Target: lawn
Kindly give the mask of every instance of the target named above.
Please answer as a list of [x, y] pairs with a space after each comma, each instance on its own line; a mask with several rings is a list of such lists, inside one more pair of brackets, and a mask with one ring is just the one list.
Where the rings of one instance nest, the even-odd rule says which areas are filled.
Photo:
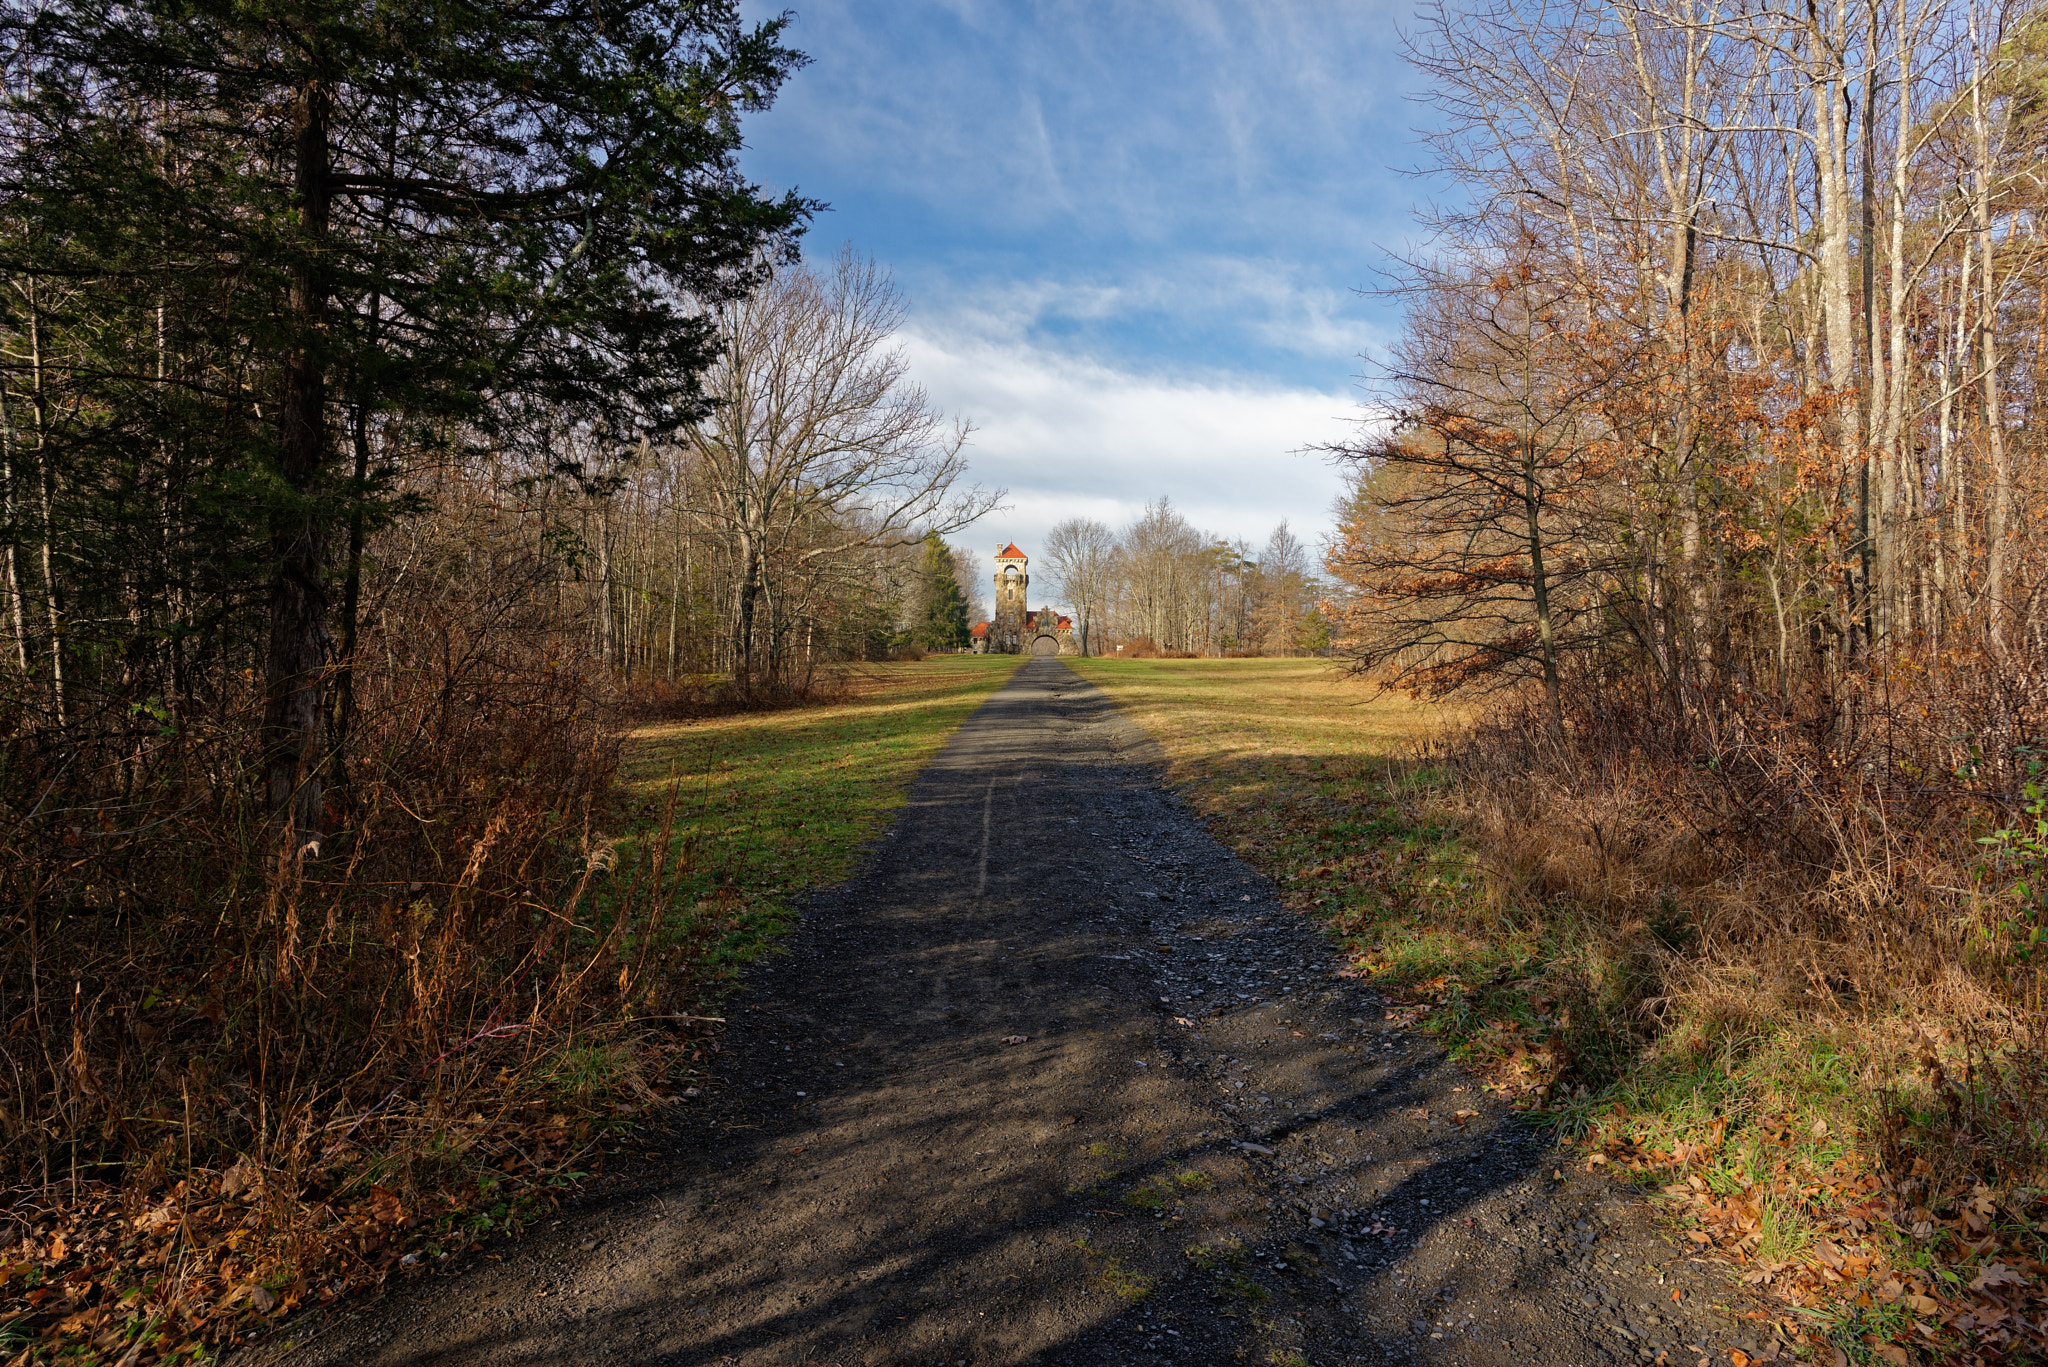
[[1321, 659], [1139, 660], [1089, 658], [1067, 660], [1078, 673], [1111, 693], [1127, 714], [1160, 741], [1182, 778], [1271, 762], [1321, 757], [1404, 756], [1458, 714], [1450, 708], [1411, 700], [1347, 677], [1333, 662]]
[[672, 784], [676, 806], [670, 834], [687, 862], [676, 887], [681, 903], [714, 912], [720, 933], [698, 970], [714, 984], [768, 948], [788, 926], [799, 894], [849, 877], [865, 847], [904, 800], [912, 780], [970, 714], [1015, 671], [1021, 657], [939, 656], [924, 661], [856, 666], [839, 699], [829, 704], [638, 727], [628, 737], [621, 777], [625, 798], [641, 810], [636, 825], [641, 840], [657, 827]]

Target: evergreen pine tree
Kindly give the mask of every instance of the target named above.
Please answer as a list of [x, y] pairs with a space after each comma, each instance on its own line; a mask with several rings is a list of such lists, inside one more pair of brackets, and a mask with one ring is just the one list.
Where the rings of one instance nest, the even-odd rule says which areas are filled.
[[921, 571], [923, 592], [919, 614], [911, 633], [913, 643], [930, 650], [949, 650], [966, 646], [970, 642], [966, 600], [955, 576], [950, 548], [935, 532], [925, 538]]
[[[734, 0], [382, 6], [365, 1], [55, 0], [4, 14], [7, 137], [0, 139], [0, 250], [9, 268], [0, 349], [10, 456], [25, 425], [35, 437], [6, 475], [79, 502], [74, 528], [116, 527], [122, 535], [66, 547], [80, 617], [134, 624], [106, 655], [135, 677], [157, 642], [182, 640], [187, 622], [154, 620], [160, 601], [184, 601], [184, 618], [207, 616], [150, 567], [189, 564], [196, 549], [221, 566], [216, 616], [244, 635], [264, 685], [264, 789], [305, 834], [318, 831], [335, 624], [329, 579], [340, 529], [352, 567], [367, 523], [390, 510], [365, 435], [402, 418], [440, 445], [471, 438], [498, 450], [527, 441], [557, 462], [565, 429], [614, 451], [667, 437], [704, 410], [699, 381], [717, 346], [702, 304], [748, 291], [791, 246], [814, 205], [752, 186], [737, 168], [740, 111], [763, 108], [803, 58], [781, 44], [782, 19], [746, 26]], [[51, 609], [52, 675], [74, 651]]]

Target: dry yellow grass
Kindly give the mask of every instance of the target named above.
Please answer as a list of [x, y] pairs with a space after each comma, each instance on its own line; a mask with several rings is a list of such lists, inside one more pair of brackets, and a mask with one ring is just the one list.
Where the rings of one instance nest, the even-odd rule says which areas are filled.
[[1388, 757], [1408, 754], [1417, 742], [1457, 722], [1460, 713], [1443, 705], [1416, 702], [1344, 676], [1334, 663], [1321, 659], [1157, 660], [1080, 659], [1067, 661], [1076, 671], [1112, 695], [1126, 714], [1161, 742], [1180, 779], [1286, 757]]

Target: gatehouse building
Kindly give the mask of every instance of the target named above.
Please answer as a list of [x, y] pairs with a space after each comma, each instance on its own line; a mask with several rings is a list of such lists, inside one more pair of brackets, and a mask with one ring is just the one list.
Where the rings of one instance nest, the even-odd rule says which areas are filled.
[[1054, 612], [1050, 607], [1028, 610], [1028, 557], [1012, 542], [995, 553], [994, 620], [977, 623], [971, 631], [973, 653], [1049, 655], [1080, 655], [1080, 647], [1075, 635], [1071, 618]]

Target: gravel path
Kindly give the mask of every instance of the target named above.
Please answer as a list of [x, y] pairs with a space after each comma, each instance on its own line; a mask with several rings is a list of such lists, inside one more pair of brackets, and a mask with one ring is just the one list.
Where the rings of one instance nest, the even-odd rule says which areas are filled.
[[1734, 1317], [1721, 1276], [1675, 1248], [1627, 1189], [1573, 1173], [1545, 1139], [1508, 1119], [1424, 1037], [1398, 1028], [1371, 990], [1337, 978], [1329, 947], [1161, 786], [1153, 746], [1058, 660], [1032, 660], [978, 712], [920, 779], [895, 828], [856, 881], [815, 898], [789, 947], [735, 1003], [719, 1079], [693, 1101], [649, 1175], [603, 1184], [537, 1234], [324, 1325], [306, 1322], [243, 1361], [368, 1366], [432, 1363], [955, 1364], [1728, 1363], [1733, 1349], [1774, 1358], [1752, 1320]]

